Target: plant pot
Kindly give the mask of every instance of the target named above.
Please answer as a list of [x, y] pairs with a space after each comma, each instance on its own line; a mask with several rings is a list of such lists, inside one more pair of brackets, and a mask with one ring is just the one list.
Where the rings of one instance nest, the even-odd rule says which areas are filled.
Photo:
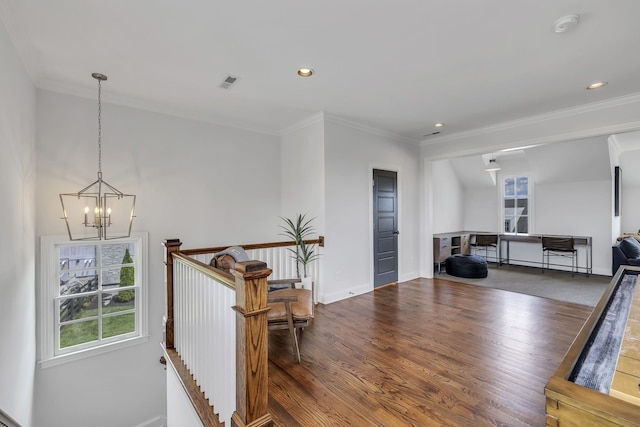
[[312, 278], [310, 277], [305, 277], [301, 278], [301, 288], [304, 289], [311, 289], [312, 287]]

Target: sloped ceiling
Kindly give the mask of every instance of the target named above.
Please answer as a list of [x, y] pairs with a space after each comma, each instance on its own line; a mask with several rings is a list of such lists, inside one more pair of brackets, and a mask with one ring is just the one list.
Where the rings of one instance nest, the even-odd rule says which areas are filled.
[[[611, 171], [609, 157], [608, 137], [604, 136], [525, 148], [515, 151], [491, 153], [497, 160], [501, 166], [501, 174], [515, 174], [526, 173], [530, 175], [536, 184], [540, 184], [560, 182], [584, 182], [606, 180], [611, 180]], [[477, 155], [450, 159], [451, 164], [464, 188], [473, 188], [486, 187], [495, 185], [489, 173], [484, 171], [485, 163], [481, 155]], [[635, 147], [636, 152], [640, 153], [640, 133], [636, 132], [624, 137], [629, 141], [629, 147]], [[630, 182], [636, 178], [640, 183], [640, 173], [631, 172], [627, 175], [625, 170], [624, 182]]]
[[532, 171], [535, 171], [534, 180], [537, 185], [552, 182], [576, 182], [609, 180], [611, 176], [607, 137], [597, 137], [535, 147], [524, 150]]

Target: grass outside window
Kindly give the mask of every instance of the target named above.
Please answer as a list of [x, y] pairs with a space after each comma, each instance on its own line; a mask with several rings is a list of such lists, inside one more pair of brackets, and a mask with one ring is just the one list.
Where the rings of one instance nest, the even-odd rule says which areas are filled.
[[[60, 348], [64, 348], [76, 345], [98, 340], [98, 311], [96, 307], [95, 309], [84, 310], [77, 314], [73, 319], [76, 320], [86, 318], [88, 320], [61, 326], [60, 335]], [[120, 335], [130, 333], [135, 331], [135, 312], [131, 312], [113, 316], [103, 317], [103, 321], [102, 339]], [[133, 305], [124, 305], [126, 306], [104, 307], [102, 310], [103, 316], [124, 311], [133, 309]]]

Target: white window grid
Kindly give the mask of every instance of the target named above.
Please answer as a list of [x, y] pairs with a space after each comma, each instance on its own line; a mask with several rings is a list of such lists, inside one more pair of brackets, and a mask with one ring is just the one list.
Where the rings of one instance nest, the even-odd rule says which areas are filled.
[[[41, 311], [40, 332], [41, 347], [40, 364], [43, 368], [74, 360], [148, 341], [147, 284], [147, 271], [148, 237], [147, 233], [132, 233], [132, 237], [116, 240], [90, 242], [86, 241], [70, 242], [66, 236], [42, 236], [41, 241]], [[79, 269], [94, 270], [98, 277], [98, 289], [67, 295], [60, 295], [60, 276], [65, 259], [59, 259], [59, 249], [64, 246], [96, 246], [96, 258], [100, 260], [102, 245], [122, 244], [135, 245], [135, 253], [133, 261], [134, 271], [134, 285], [125, 287], [102, 288], [103, 270], [119, 269], [124, 264], [111, 264], [107, 266], [94, 265], [100, 261], [79, 268]], [[97, 340], [60, 349], [60, 326], [84, 321], [97, 318], [99, 327]], [[98, 298], [98, 315], [88, 318], [60, 321], [60, 305], [63, 301], [73, 298], [94, 296]], [[102, 320], [128, 313], [135, 313], [135, 326], [133, 332], [110, 337], [102, 338]], [[113, 313], [103, 313], [103, 298], [125, 290], [135, 290], [134, 308]]]

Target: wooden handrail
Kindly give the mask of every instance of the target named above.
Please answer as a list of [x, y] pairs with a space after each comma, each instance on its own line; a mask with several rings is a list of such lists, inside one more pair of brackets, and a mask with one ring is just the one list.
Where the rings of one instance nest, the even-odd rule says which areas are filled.
[[197, 260], [185, 255], [185, 252], [176, 252], [172, 253], [172, 258], [178, 258], [188, 265], [196, 270], [213, 277], [215, 280], [233, 290], [236, 290], [236, 284], [234, 276], [232, 274], [216, 268]]
[[[232, 246], [239, 246], [246, 250], [270, 248], [292, 246], [296, 243], [292, 241], [284, 241], [282, 242], [262, 243], [230, 245], [214, 247], [181, 250], [181, 252], [186, 255], [195, 255], [213, 253], [219, 252]], [[318, 239], [305, 240], [305, 244], [318, 244], [320, 247], [324, 247], [324, 236], [319, 236]]]

